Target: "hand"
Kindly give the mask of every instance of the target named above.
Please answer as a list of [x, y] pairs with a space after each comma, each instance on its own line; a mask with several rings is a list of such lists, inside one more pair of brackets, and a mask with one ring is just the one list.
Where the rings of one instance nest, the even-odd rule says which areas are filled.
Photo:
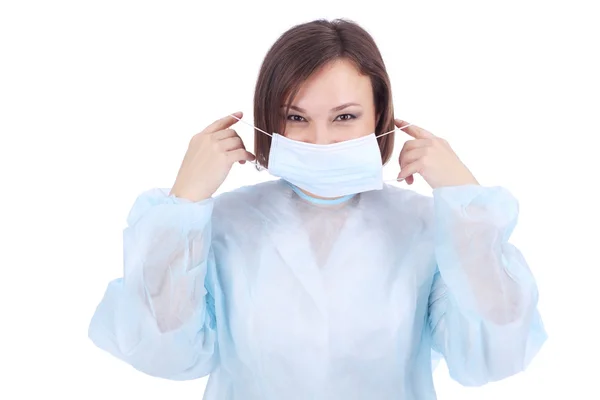
[[[400, 154], [399, 159], [401, 171], [398, 176], [399, 180], [405, 179], [410, 186], [414, 181], [414, 174], [418, 172], [433, 189], [445, 186], [455, 186], [469, 184], [478, 184], [476, 179], [453, 151], [447, 141], [434, 135], [428, 131], [412, 124], [402, 130], [415, 139], [405, 142]], [[398, 128], [409, 124], [396, 118], [395, 123]]]
[[[235, 130], [228, 128], [239, 121], [232, 116], [229, 115], [216, 121], [199, 133], [192, 137], [171, 192], [176, 196], [196, 202], [206, 199], [212, 196], [224, 181], [235, 162], [243, 163], [254, 160], [255, 156], [246, 150], [242, 140]], [[233, 114], [240, 119], [243, 114], [240, 112]]]

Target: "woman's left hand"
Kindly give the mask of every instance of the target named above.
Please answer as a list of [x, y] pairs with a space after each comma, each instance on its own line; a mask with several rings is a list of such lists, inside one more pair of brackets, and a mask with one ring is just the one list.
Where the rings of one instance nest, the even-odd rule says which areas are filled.
[[[415, 173], [419, 173], [433, 189], [445, 186], [455, 186], [469, 184], [479, 184], [474, 176], [453, 151], [447, 141], [434, 135], [430, 132], [414, 125], [401, 129], [415, 139], [405, 142], [400, 154], [399, 161], [401, 170], [398, 176], [399, 180], [405, 179], [409, 185], [413, 183]], [[409, 124], [396, 118], [395, 123], [399, 128]]]

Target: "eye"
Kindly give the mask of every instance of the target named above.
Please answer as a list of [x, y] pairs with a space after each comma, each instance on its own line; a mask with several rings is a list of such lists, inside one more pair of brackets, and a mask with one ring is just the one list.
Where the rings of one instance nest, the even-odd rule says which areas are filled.
[[340, 115], [335, 119], [340, 118], [341, 121], [349, 121], [356, 118], [356, 116], [352, 114], [344, 114]]
[[304, 118], [298, 115], [288, 115], [287, 119], [294, 122], [303, 122], [304, 120]]

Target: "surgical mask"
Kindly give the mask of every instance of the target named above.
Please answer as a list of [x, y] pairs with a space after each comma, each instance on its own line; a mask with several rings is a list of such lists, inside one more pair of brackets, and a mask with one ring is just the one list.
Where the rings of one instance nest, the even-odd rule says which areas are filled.
[[[397, 180], [384, 180], [381, 153], [377, 139], [395, 131], [395, 129], [377, 136], [373, 133], [359, 138], [331, 144], [323, 145], [307, 143], [289, 139], [277, 133], [270, 134], [234, 116], [232, 116], [240, 121], [271, 137], [271, 143], [268, 170], [271, 175], [278, 177], [308, 192], [318, 196], [327, 198], [340, 197], [375, 190], [382, 190], [384, 182]], [[409, 124], [397, 129], [402, 129], [411, 125]]]

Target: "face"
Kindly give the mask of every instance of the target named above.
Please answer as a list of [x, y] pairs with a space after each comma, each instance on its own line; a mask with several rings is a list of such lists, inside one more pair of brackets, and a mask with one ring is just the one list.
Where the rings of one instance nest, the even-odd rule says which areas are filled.
[[[286, 118], [285, 136], [293, 140], [315, 144], [331, 144], [357, 138], [368, 135], [374, 132], [376, 124], [376, 119], [372, 85], [369, 77], [360, 74], [351, 62], [341, 59], [327, 65], [317, 72], [302, 85]], [[285, 112], [285, 104], [281, 110]]]

